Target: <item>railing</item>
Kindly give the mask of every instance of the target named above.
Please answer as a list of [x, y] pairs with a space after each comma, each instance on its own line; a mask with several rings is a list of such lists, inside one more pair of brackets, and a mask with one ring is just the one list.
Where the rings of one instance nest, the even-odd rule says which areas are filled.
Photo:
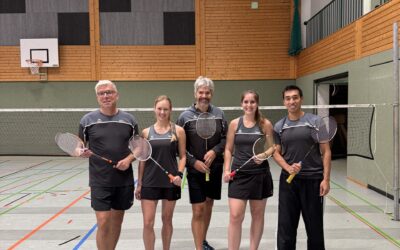
[[306, 47], [308, 47], [333, 33], [347, 25], [357, 19], [363, 15], [363, 0], [335, 0], [331, 2], [309, 20], [305, 22], [306, 28]]
[[[363, 14], [363, 0], [333, 0], [326, 6], [311, 18], [303, 24], [307, 25], [306, 26], [306, 48], [317, 42], [321, 40], [340, 29], [361, 17]], [[372, 9], [376, 8], [392, 0], [371, 0]]]

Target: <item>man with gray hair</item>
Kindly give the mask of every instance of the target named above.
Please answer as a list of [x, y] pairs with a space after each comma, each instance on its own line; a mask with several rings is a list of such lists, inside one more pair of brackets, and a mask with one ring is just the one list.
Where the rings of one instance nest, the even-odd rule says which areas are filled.
[[[119, 238], [125, 210], [129, 209], [133, 205], [134, 185], [133, 174], [131, 162], [135, 159], [128, 148], [129, 139], [139, 131], [136, 119], [132, 115], [117, 108], [117, 103], [119, 96], [116, 85], [112, 82], [108, 80], [101, 80], [96, 84], [95, 89], [98, 103], [100, 108], [87, 114], [81, 119], [79, 129], [79, 136], [89, 148], [80, 156], [89, 158], [89, 185], [91, 188], [91, 205], [95, 212], [98, 226], [96, 238], [97, 248], [101, 250], [115, 249]], [[94, 154], [100, 155], [113, 161], [113, 163], [109, 163], [97, 157], [90, 157]]]
[[[192, 232], [196, 249], [212, 250], [214, 248], [210, 246], [206, 240], [207, 233], [211, 218], [213, 204], [215, 199], [217, 200], [221, 199], [222, 176], [223, 168], [223, 155], [226, 138], [227, 123], [225, 119], [223, 111], [210, 103], [214, 92], [214, 84], [212, 80], [206, 77], [199, 76], [194, 84], [194, 91], [195, 103], [186, 110], [180, 114], [177, 124], [184, 128], [186, 135], [186, 139], [187, 159], [186, 164], [190, 201], [192, 205]], [[206, 112], [210, 113], [215, 119], [216, 127], [216, 131], [212, 137], [205, 140], [198, 135], [196, 129], [196, 125], [199, 115]], [[209, 174], [209, 180], [206, 180], [206, 174]]]

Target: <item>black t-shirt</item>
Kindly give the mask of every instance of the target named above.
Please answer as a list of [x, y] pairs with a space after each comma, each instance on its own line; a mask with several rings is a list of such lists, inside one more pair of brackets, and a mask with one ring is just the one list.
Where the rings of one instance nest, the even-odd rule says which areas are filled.
[[[81, 119], [79, 129], [79, 137], [87, 144], [89, 149], [94, 153], [109, 159], [114, 162], [118, 162], [126, 157], [131, 153], [128, 147], [129, 139], [134, 135], [138, 134], [138, 127], [136, 119], [129, 113], [119, 110], [118, 113], [113, 116], [106, 116], [97, 110], [87, 114]], [[133, 185], [133, 173], [131, 165], [127, 170], [123, 171], [113, 168], [113, 165], [97, 157], [93, 156], [89, 158], [89, 186], [94, 186], [113, 187]]]
[[[314, 138], [312, 136], [312, 130], [315, 130], [321, 119], [319, 116], [310, 113], [306, 113], [298, 120], [292, 121], [286, 117], [277, 122], [274, 127], [275, 139], [275, 143], [281, 146], [281, 153], [286, 162], [291, 165], [291, 164], [301, 162], [302, 166], [301, 171], [297, 174], [296, 178], [313, 179], [322, 178], [323, 174], [323, 164], [319, 144], [315, 142]], [[282, 170], [287, 174], [289, 174], [286, 171]]]
[[188, 108], [188, 109], [181, 113], [177, 121], [178, 125], [184, 128], [186, 134], [187, 168], [189, 172], [195, 173], [199, 173], [194, 167], [194, 163], [198, 160], [203, 161], [204, 156], [207, 151], [211, 149], [215, 151], [217, 156], [212, 165], [211, 166], [211, 172], [219, 170], [212, 166], [218, 165], [221, 169], [223, 162], [223, 153], [225, 148], [227, 124], [224, 114], [222, 110], [210, 104], [207, 112], [212, 114], [215, 118], [216, 122], [216, 131], [214, 135], [210, 138], [206, 140], [200, 137], [197, 133], [196, 128], [196, 124], [198, 117], [201, 113], [200, 111], [195, 108], [195, 104]]

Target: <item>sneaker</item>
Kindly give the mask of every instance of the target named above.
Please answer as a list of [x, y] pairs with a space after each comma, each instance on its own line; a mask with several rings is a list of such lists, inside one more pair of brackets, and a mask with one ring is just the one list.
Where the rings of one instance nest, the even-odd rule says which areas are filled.
[[212, 246], [211, 247], [205, 239], [203, 242], [203, 250], [215, 250]]

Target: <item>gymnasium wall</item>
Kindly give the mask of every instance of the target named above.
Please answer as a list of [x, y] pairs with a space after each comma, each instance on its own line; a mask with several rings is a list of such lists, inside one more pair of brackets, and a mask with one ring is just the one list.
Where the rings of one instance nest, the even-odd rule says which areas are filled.
[[375, 159], [371, 160], [351, 156], [347, 157], [347, 173], [348, 177], [366, 185], [370, 185], [384, 191], [391, 193], [393, 170], [393, 128], [393, 112], [392, 108], [394, 87], [393, 83], [392, 44], [393, 22], [400, 22], [400, 0], [394, 0], [377, 8], [358, 20], [308, 48], [302, 51], [298, 58], [298, 77], [295, 82], [305, 90], [305, 103], [313, 105], [314, 89], [314, 81], [322, 78], [348, 72], [348, 104], [383, 104], [376, 107], [376, 121], [373, 128], [372, 143]]
[[298, 69], [297, 73], [297, 77], [303, 76], [346, 63], [388, 50], [392, 45], [392, 30], [393, 22], [400, 22], [400, 0], [393, 0], [375, 9], [354, 22], [324, 39], [314, 44], [310, 47], [302, 51], [298, 58], [297, 65]]
[[107, 0], [60, 0], [56, 1], [46, 0], [18, 0], [6, 2], [11, 6], [0, 6], [0, 31], [2, 35], [0, 39], [0, 82], [38, 81], [38, 76], [31, 76], [26, 69], [20, 68], [19, 38], [36, 38], [57, 37], [60, 42], [60, 67], [47, 69], [48, 81], [94, 81], [100, 79], [127, 81], [193, 80], [199, 75], [206, 75], [217, 80], [248, 80], [295, 79], [295, 59], [287, 55], [290, 34], [291, 0], [270, 1], [266, 0], [258, 0], [258, 9], [250, 9], [250, 1], [236, 0], [121, 0], [117, 1]]
[[[76, 82], [66, 81], [64, 82], [50, 82], [42, 83], [18, 82], [2, 83], [0, 86], [0, 108], [85, 108], [98, 107], [94, 90], [95, 82]], [[165, 94], [169, 96], [172, 100], [174, 107], [187, 107], [194, 101], [193, 90], [193, 85], [194, 81], [165, 81], [161, 82], [116, 82], [120, 93], [119, 106], [129, 108], [148, 108], [153, 106], [154, 99], [159, 95]], [[295, 80], [248, 81], [215, 81], [215, 94], [213, 100], [214, 104], [220, 106], [240, 106], [240, 96], [243, 91], [249, 89], [255, 89], [260, 95], [260, 105], [282, 105], [281, 92], [284, 86], [291, 84], [295, 84]]]
[[[374, 160], [370, 160], [354, 156], [347, 156], [347, 176], [352, 179], [366, 185], [370, 185], [384, 191], [388, 189], [389, 194], [393, 191], [389, 189], [392, 185], [393, 167], [393, 109], [392, 109], [394, 84], [393, 83], [393, 73], [392, 52], [388, 50], [380, 53], [364, 57], [360, 59], [323, 70], [301, 77], [296, 80], [296, 84], [304, 90], [306, 104], [313, 104], [314, 88], [314, 81], [323, 78], [347, 72], [348, 74], [348, 104], [377, 104], [371, 138]], [[388, 186], [385, 185], [388, 181]]]

